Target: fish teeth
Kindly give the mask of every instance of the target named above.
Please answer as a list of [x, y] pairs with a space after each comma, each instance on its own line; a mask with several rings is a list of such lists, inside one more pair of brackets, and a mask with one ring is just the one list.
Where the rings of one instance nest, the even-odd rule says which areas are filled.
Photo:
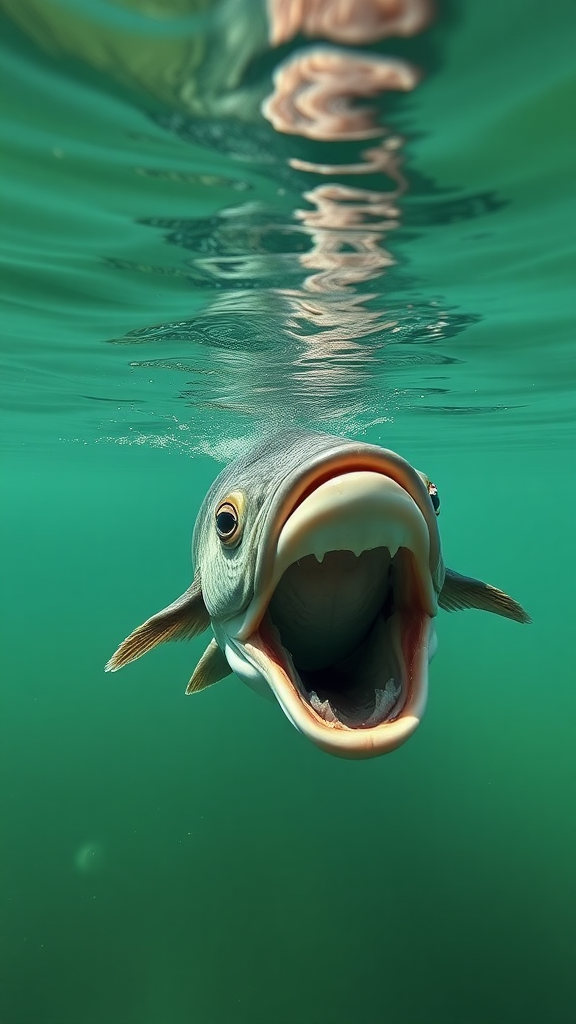
[[311, 690], [309, 694], [309, 702], [316, 712], [328, 723], [336, 723], [338, 720], [334, 712], [328, 699], [322, 702], [315, 691]]
[[[370, 539], [363, 538], [363, 540], [355, 544], [350, 544], [350, 538], [331, 538], [331, 542], [328, 548], [329, 551], [348, 551], [358, 558], [366, 552], [374, 548], [384, 546], [389, 550], [391, 559], [394, 558], [402, 544], [402, 539], [391, 539], [385, 544], [381, 543], [370, 543]], [[310, 551], [318, 563], [322, 563], [328, 551], [324, 548]]]
[[375, 693], [376, 698], [374, 710], [370, 716], [366, 721], [365, 725], [377, 725], [387, 718], [397, 702], [400, 692], [400, 686], [392, 676], [386, 683], [384, 689], [376, 688]]

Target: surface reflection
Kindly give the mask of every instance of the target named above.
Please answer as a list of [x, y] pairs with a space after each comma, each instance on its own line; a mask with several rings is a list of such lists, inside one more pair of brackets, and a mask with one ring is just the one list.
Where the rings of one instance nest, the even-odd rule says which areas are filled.
[[[396, 328], [385, 312], [371, 309], [365, 303], [378, 297], [376, 293], [359, 297], [356, 286], [377, 279], [397, 261], [384, 241], [401, 223], [400, 197], [408, 190], [408, 181], [400, 169], [402, 139], [394, 134], [379, 120], [377, 110], [355, 102], [391, 91], [411, 92], [419, 82], [421, 72], [407, 61], [370, 53], [361, 53], [339, 47], [315, 46], [293, 53], [273, 73], [273, 92], [262, 105], [262, 113], [278, 132], [329, 142], [356, 142], [380, 136], [391, 136], [378, 146], [365, 151], [357, 161], [343, 165], [314, 163], [290, 156], [289, 166], [315, 175], [346, 176], [368, 174], [389, 176], [393, 187], [385, 191], [357, 187], [339, 182], [323, 183], [302, 193], [312, 209], [296, 209], [293, 216], [310, 231], [311, 249], [300, 257], [301, 266], [309, 271], [299, 292], [289, 296], [300, 322], [307, 319], [314, 332], [300, 329], [300, 337], [315, 352], [328, 357], [332, 345]], [[426, 25], [432, 15], [429, 6], [421, 3], [307, 3], [303, 4], [270, 3], [272, 40], [285, 40], [299, 32], [307, 36], [325, 35], [332, 40], [363, 42], [393, 34], [410, 35]]]
[[366, 44], [391, 36], [412, 36], [427, 27], [433, 15], [433, 7], [429, 0], [299, 0], [268, 0], [269, 36], [272, 45], [276, 46], [289, 41], [298, 34], [308, 37], [326, 37], [338, 42], [351, 45]]
[[417, 70], [404, 61], [379, 56], [345, 52], [339, 49], [325, 46], [299, 51], [280, 65], [273, 74], [274, 90], [262, 105], [262, 113], [277, 131], [323, 141], [352, 141], [369, 139], [386, 133], [386, 129], [378, 123], [376, 111], [369, 107], [355, 105], [354, 101], [360, 97], [374, 97], [386, 90], [411, 91], [420, 79]]
[[[335, 429], [360, 429], [450, 390], [447, 376], [425, 370], [457, 361], [445, 353], [430, 351], [430, 345], [462, 331], [479, 317], [449, 307], [441, 297], [423, 295], [418, 280], [407, 271], [405, 243], [422, 225], [480, 216], [502, 205], [497, 196], [444, 194], [407, 167], [405, 155], [410, 139], [402, 106], [424, 77], [426, 40], [410, 55], [411, 40], [433, 25], [435, 12], [428, 0], [269, 0], [266, 4], [176, 0], [156, 4], [153, 14], [144, 0], [136, 0], [110, 17], [95, 17], [95, 7], [81, 6], [71, 14], [54, 0], [44, 2], [40, 18], [38, 0], [0, 0], [5, 11], [42, 46], [74, 56], [162, 102], [147, 112], [155, 125], [208, 153], [227, 154], [223, 170], [212, 162], [198, 170], [198, 148], [190, 158], [191, 170], [137, 162], [132, 170], [137, 179], [150, 178], [190, 190], [191, 216], [184, 198], [181, 215], [142, 217], [137, 221], [162, 240], [160, 252], [153, 240], [139, 259], [103, 256], [103, 263], [117, 272], [176, 280], [190, 291], [190, 311], [157, 323], [145, 321], [122, 336], [109, 339], [115, 346], [152, 346], [146, 358], [129, 360], [133, 371], [157, 370], [170, 375], [171, 401], [212, 412], [231, 411], [264, 421], [328, 423]], [[403, 56], [378, 51], [377, 42], [405, 39]], [[178, 249], [178, 263], [166, 258], [166, 246]], [[151, 145], [149, 137], [132, 135], [135, 144]], [[233, 203], [215, 198], [236, 193]], [[319, 42], [300, 46], [302, 38]]]

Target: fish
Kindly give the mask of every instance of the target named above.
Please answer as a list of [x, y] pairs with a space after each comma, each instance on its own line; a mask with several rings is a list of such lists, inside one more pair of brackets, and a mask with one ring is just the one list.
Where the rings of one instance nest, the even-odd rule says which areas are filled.
[[440, 503], [436, 485], [401, 456], [380, 446], [318, 432], [290, 429], [262, 440], [222, 470], [209, 489], [200, 507], [192, 537], [193, 580], [187, 591], [136, 629], [123, 641], [105, 667], [108, 672], [118, 670], [165, 641], [195, 637], [211, 627], [213, 634], [190, 679], [185, 693], [196, 694], [233, 673], [254, 690], [275, 700], [296, 729], [325, 752], [348, 759], [370, 758], [394, 751], [412, 735], [422, 719], [427, 702], [429, 665], [437, 647], [435, 620], [439, 610], [480, 609], [523, 623], [532, 621], [524, 609], [506, 593], [480, 580], [456, 572], [444, 566], [438, 522]]

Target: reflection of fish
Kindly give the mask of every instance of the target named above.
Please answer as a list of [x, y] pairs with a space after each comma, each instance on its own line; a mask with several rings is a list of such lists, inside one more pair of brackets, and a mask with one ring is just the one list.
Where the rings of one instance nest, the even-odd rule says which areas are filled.
[[273, 694], [295, 726], [324, 750], [347, 758], [366, 758], [391, 751], [404, 742], [419, 724], [427, 699], [428, 663], [437, 648], [433, 621], [438, 609], [481, 608], [525, 623], [530, 620], [522, 608], [502, 591], [444, 568], [436, 517], [438, 502], [435, 486], [398, 455], [376, 446], [305, 431], [288, 431], [260, 444], [228, 467], [215, 480], [200, 509], [193, 536], [194, 580], [188, 591], [133, 632], [121, 645], [106, 667], [116, 670], [166, 640], [192, 637], [212, 625], [214, 635], [191, 678], [187, 692], [197, 692], [233, 671], [252, 688]]
[[262, 115], [270, 121], [276, 131], [327, 141], [342, 141], [369, 139], [385, 134], [386, 129], [374, 120], [375, 111], [366, 107], [352, 105], [355, 97], [372, 97], [389, 90], [411, 91], [418, 84], [419, 74], [416, 68], [402, 60], [361, 52], [352, 52], [333, 47], [310, 47], [296, 52], [277, 67], [273, 75], [274, 91], [262, 104]]

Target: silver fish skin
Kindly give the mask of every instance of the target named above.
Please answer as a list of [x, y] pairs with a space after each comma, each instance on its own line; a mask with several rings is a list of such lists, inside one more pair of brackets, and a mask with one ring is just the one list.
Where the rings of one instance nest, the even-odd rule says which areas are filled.
[[324, 751], [347, 758], [367, 758], [390, 752], [409, 739], [422, 719], [428, 694], [428, 665], [436, 649], [435, 620], [439, 606], [449, 611], [474, 607], [522, 622], [531, 621], [522, 607], [500, 589], [445, 568], [441, 550], [436, 489], [429, 479], [397, 454], [381, 447], [317, 432], [290, 429], [263, 440], [221, 472], [204, 498], [193, 530], [192, 555], [195, 571], [190, 589], [127, 636], [105, 668], [114, 672], [164, 641], [195, 636], [211, 626], [214, 635], [190, 679], [186, 693], [196, 693], [233, 672], [255, 690], [276, 700], [295, 727]]

